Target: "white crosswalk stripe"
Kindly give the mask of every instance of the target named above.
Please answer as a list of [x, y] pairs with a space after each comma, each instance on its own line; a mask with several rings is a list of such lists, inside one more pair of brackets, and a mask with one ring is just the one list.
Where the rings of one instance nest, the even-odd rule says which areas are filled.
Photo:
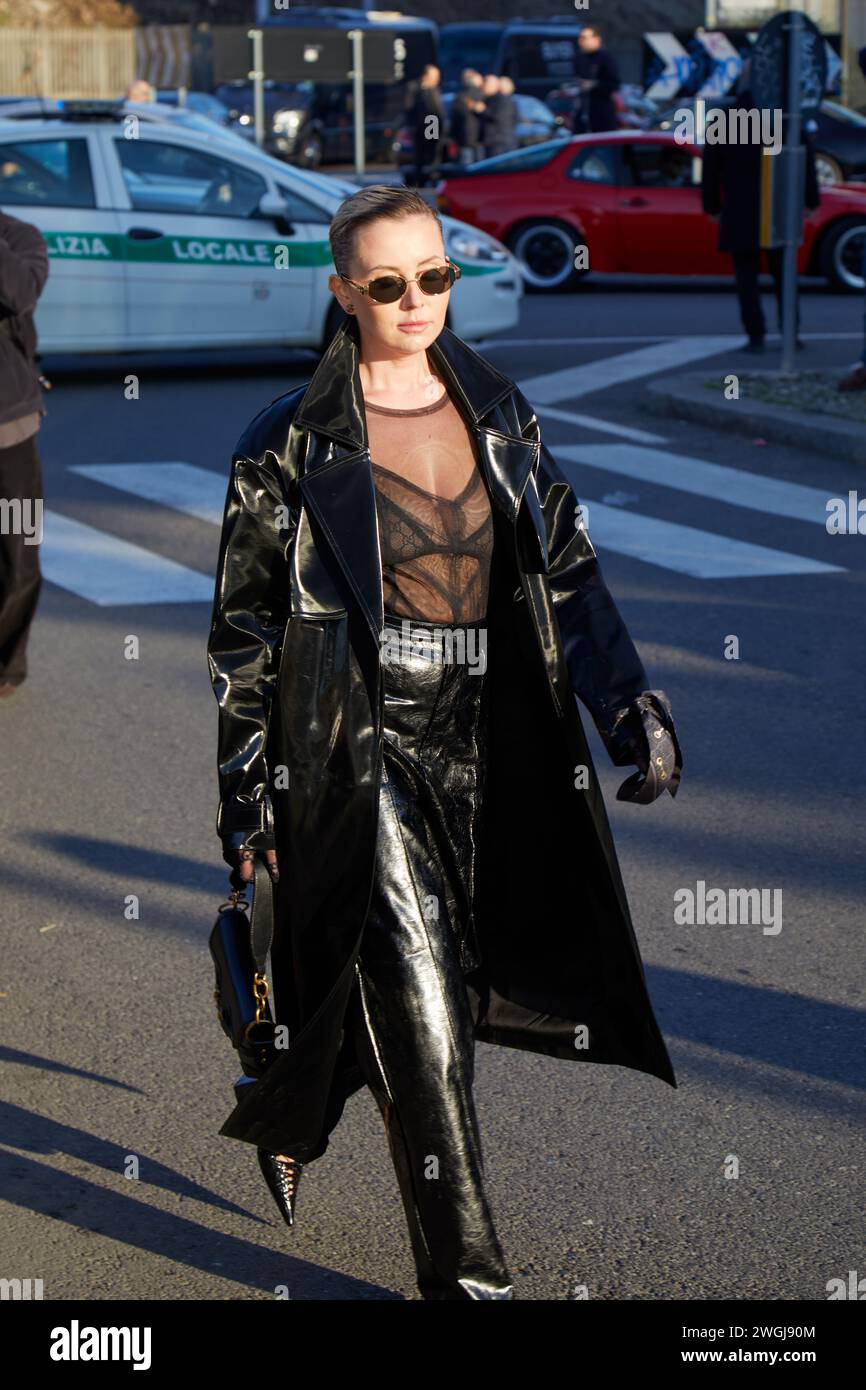
[[194, 571], [180, 564], [46, 508], [43, 513], [43, 537], [40, 549], [40, 564], [44, 578], [64, 589], [99, 606], [136, 605], [170, 603], [213, 602], [214, 577]]
[[583, 430], [589, 430], [604, 434], [613, 434], [637, 443], [651, 445], [665, 443], [664, 437], [632, 426], [627, 426], [621, 423], [608, 421], [600, 418], [565, 410], [549, 405], [538, 405], [537, 415], [543, 420], [549, 418], [560, 422], [577, 426]]
[[[640, 428], [576, 413], [570, 402], [609, 387], [679, 368], [737, 346], [739, 339], [729, 336], [677, 337], [521, 381], [520, 386], [541, 417], [603, 434], [616, 433], [626, 442], [550, 445], [579, 499], [590, 507], [589, 532], [600, 552], [611, 551], [702, 580], [843, 572], [844, 567], [729, 536], [713, 508], [715, 532], [589, 499], [584, 492], [585, 469], [604, 472], [696, 497], [795, 521], [825, 525], [830, 492], [667, 451], [662, 438]], [[153, 603], [212, 602], [215, 579], [56, 513], [44, 513], [43, 572], [48, 580], [100, 606]], [[69, 470], [89, 480], [213, 526], [222, 524], [228, 482], [225, 474], [179, 461], [78, 465]]]
[[159, 504], [206, 522], [221, 526], [227, 491], [227, 479], [217, 472], [182, 462], [107, 464], [73, 466], [70, 471], [151, 502]]
[[827, 503], [836, 493], [656, 449], [622, 444], [555, 445], [555, 454], [560, 463], [564, 460], [626, 476], [635, 480], [665, 486], [739, 507], [825, 526], [827, 518]]
[[613, 386], [679, 368], [737, 347], [742, 340], [730, 335], [706, 337], [685, 337], [663, 342], [658, 342], [632, 352], [607, 356], [585, 364], [570, 366], [558, 371], [520, 380], [519, 387], [534, 407], [573, 400]]
[[839, 571], [842, 567], [676, 523], [606, 505], [583, 496], [580, 500], [588, 509], [588, 532], [598, 552], [613, 551], [698, 579], [720, 579]]

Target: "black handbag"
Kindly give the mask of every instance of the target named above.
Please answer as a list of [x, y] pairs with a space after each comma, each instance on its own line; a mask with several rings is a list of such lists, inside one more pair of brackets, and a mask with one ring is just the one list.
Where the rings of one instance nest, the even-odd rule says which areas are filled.
[[233, 891], [229, 900], [221, 904], [209, 941], [216, 977], [214, 994], [220, 1025], [236, 1049], [245, 1075], [258, 1080], [276, 1056], [275, 1036], [276, 1028], [268, 1001], [269, 989], [265, 973], [266, 960], [273, 936], [274, 922], [273, 884], [265, 863], [256, 856], [252, 909], [248, 918], [243, 889]]

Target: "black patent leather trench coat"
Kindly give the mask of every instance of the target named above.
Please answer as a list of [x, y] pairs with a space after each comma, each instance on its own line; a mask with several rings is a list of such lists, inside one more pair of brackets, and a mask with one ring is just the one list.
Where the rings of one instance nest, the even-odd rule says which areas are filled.
[[[277, 398], [250, 422], [234, 451], [221, 538], [208, 660], [219, 709], [219, 834], [253, 848], [276, 847], [280, 867], [272, 964], [276, 1020], [288, 1024], [289, 1046], [238, 1103], [220, 1133], [308, 1161], [319, 1156], [348, 1096], [363, 1084], [342, 1025], [373, 885], [381, 765], [383, 700], [380, 660], [383, 598], [375, 493], [359, 373], [357, 323], [349, 318], [337, 333], [309, 383]], [[483, 962], [468, 979], [477, 1039], [569, 1060], [619, 1064], [677, 1083], [649, 998], [611, 833], [575, 697], [586, 705], [616, 766], [635, 761], [610, 731], [615, 714], [648, 688], [646, 673], [603, 578], [587, 530], [577, 523], [577, 498], [541, 439], [537, 417], [517, 386], [445, 327], [427, 351], [471, 430], [491, 499], [495, 529], [488, 623], [490, 706], [488, 777], [477, 865], [475, 924]], [[576, 789], [576, 767], [588, 767], [587, 789]]]

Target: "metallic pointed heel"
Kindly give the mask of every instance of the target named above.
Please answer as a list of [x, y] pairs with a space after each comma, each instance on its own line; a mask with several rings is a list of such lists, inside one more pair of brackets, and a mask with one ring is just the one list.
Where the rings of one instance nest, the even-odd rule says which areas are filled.
[[258, 1147], [257, 1152], [260, 1168], [277, 1205], [287, 1225], [293, 1226], [297, 1195], [304, 1164], [294, 1159], [288, 1160], [279, 1158], [273, 1153]]

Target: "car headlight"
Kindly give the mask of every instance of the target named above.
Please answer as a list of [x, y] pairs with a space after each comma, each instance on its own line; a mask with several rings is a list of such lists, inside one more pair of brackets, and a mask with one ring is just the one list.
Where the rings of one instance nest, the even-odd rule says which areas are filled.
[[451, 259], [473, 260], [491, 262], [507, 261], [509, 254], [507, 248], [500, 242], [488, 234], [468, 229], [457, 229], [449, 232], [446, 238], [446, 249]]
[[273, 130], [279, 133], [291, 136], [296, 134], [301, 123], [301, 113], [296, 110], [278, 110], [273, 116]]

